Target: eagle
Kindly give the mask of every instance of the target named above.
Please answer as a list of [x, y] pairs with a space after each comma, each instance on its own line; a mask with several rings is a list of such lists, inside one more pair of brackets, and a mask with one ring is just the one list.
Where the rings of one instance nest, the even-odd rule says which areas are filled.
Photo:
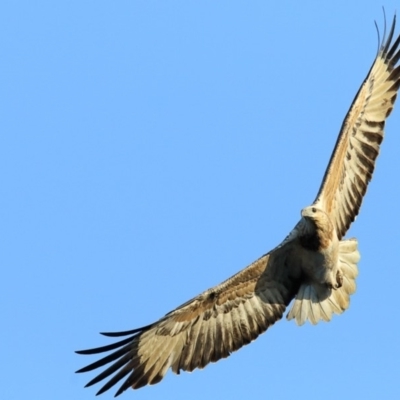
[[77, 371], [83, 373], [111, 364], [85, 386], [90, 386], [107, 380], [96, 394], [101, 394], [122, 381], [115, 395], [119, 395], [129, 388], [135, 389], [160, 382], [170, 368], [176, 375], [182, 371], [192, 371], [227, 357], [233, 352], [250, 343], [282, 317], [287, 307], [293, 302], [286, 318], [302, 326], [307, 320], [312, 324], [331, 320], [334, 314], [341, 314], [349, 307], [350, 297], [356, 290], [357, 264], [360, 258], [357, 239], [343, 239], [359, 212], [362, 201], [371, 178], [384, 134], [385, 121], [392, 111], [400, 83], [400, 48], [400, 35], [394, 40], [396, 20], [395, 15], [388, 36], [380, 41], [377, 55], [344, 120], [315, 202], [301, 210], [301, 219], [281, 244], [233, 276], [216, 286], [207, 290], [173, 310], [157, 321], [141, 328], [121, 332], [101, 333], [109, 337], [126, 337], [114, 343], [93, 349], [76, 351], [80, 354], [87, 355], [111, 352], [99, 360]]

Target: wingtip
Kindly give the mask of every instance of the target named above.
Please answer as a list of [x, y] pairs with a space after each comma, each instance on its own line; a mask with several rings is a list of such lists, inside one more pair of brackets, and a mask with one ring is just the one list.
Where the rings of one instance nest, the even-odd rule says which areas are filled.
[[118, 337], [131, 335], [139, 333], [152, 327], [153, 325], [151, 324], [143, 327], [125, 331], [113, 332], [100, 332], [101, 335], [108, 337]]
[[88, 355], [93, 354], [92, 351], [92, 349], [87, 349], [89, 350], [79, 350], [75, 351], [76, 354], [83, 355]]
[[[74, 372], [76, 373], [82, 373], [90, 371], [91, 370], [86, 368], [88, 367], [84, 367], [76, 371]], [[88, 384], [84, 386], [87, 387], [88, 385], [91, 386]]]
[[137, 333], [138, 330], [130, 330], [132, 331], [114, 332], [100, 332], [101, 335], [108, 337], [115, 337], [126, 336], [132, 334]]

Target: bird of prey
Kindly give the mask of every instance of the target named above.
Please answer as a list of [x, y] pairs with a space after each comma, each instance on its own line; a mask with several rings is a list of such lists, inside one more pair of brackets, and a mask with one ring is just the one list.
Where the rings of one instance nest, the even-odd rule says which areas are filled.
[[301, 219], [281, 244], [227, 280], [193, 298], [150, 325], [128, 331], [102, 334], [111, 337], [127, 337], [117, 342], [102, 347], [76, 352], [85, 355], [113, 352], [76, 372], [86, 372], [111, 364], [85, 386], [90, 386], [107, 379], [97, 394], [103, 393], [122, 380], [115, 397], [131, 387], [135, 389], [160, 382], [170, 367], [176, 375], [182, 371], [192, 371], [227, 357], [233, 352], [254, 340], [282, 317], [287, 306], [293, 301], [286, 318], [301, 325], [308, 321], [315, 325], [321, 320], [330, 321], [334, 313], [341, 314], [349, 307], [350, 296], [355, 292], [355, 279], [358, 273], [357, 264], [360, 258], [356, 240], [343, 238], [358, 213], [372, 175], [383, 137], [385, 121], [392, 110], [400, 83], [399, 49], [400, 35], [394, 40], [396, 15], [387, 38], [383, 37], [376, 57], [345, 118], [315, 201], [301, 211]]

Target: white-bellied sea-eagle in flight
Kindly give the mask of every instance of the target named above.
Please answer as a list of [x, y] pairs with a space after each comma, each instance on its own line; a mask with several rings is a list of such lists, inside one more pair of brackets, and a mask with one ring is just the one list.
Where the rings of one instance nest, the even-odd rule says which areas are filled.
[[315, 201], [301, 211], [301, 219], [282, 243], [238, 273], [217, 286], [207, 290], [150, 325], [129, 331], [103, 334], [110, 337], [127, 337], [115, 343], [101, 347], [76, 352], [87, 355], [114, 351], [77, 372], [86, 372], [111, 364], [106, 369], [89, 382], [87, 387], [106, 379], [98, 394], [102, 393], [121, 381], [116, 397], [130, 387], [137, 389], [143, 386], [160, 382], [170, 367], [177, 375], [181, 370], [190, 371], [227, 357], [233, 352], [254, 340], [282, 317], [287, 306], [294, 300], [286, 319], [294, 319], [299, 326], [308, 321], [315, 325], [321, 320], [330, 321], [334, 313], [341, 314], [349, 307], [350, 295], [355, 292], [355, 281], [359, 256], [356, 239], [342, 239], [357, 215], [373, 171], [383, 137], [385, 121], [392, 111], [400, 81], [399, 51], [400, 36], [394, 39], [395, 16], [388, 37], [383, 39], [377, 55], [367, 76], [356, 95], [343, 123], [333, 152]]

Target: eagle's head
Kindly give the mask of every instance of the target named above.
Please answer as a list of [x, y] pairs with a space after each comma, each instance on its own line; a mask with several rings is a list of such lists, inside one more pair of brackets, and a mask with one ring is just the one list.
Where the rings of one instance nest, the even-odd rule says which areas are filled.
[[302, 217], [313, 220], [313, 221], [316, 219], [321, 218], [323, 214], [327, 215], [326, 214], [323, 210], [319, 208], [314, 205], [312, 205], [302, 209], [301, 214]]
[[327, 213], [323, 210], [315, 205], [310, 206], [306, 207], [301, 211], [301, 216], [309, 223], [318, 230], [328, 232], [332, 232], [333, 228], [333, 225]]

